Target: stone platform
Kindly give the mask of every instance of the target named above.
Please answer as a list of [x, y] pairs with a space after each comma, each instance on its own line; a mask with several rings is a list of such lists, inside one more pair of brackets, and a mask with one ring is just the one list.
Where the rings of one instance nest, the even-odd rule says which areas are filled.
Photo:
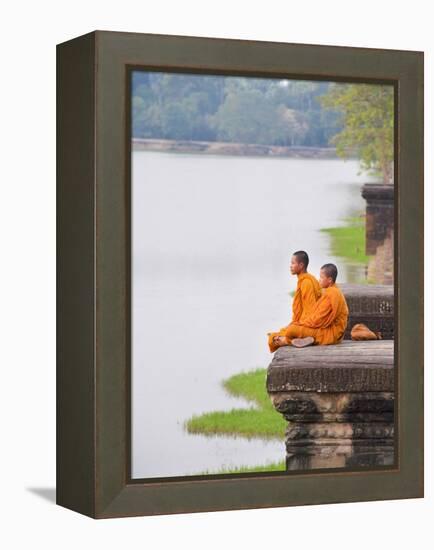
[[392, 465], [394, 461], [394, 352], [393, 341], [377, 341], [359, 342], [345, 341], [338, 345], [326, 346], [315, 346], [299, 349], [289, 346], [280, 347], [275, 353], [267, 372], [267, 390], [275, 408], [288, 422], [286, 433], [286, 470], [302, 470], [356, 466]]

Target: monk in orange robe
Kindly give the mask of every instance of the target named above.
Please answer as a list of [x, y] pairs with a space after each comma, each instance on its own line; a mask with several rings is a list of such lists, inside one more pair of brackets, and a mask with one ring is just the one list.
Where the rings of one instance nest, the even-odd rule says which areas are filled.
[[[307, 271], [309, 260], [308, 254], [304, 251], [298, 251], [293, 253], [291, 259], [290, 268], [291, 274], [296, 275], [298, 279], [297, 286], [292, 305], [292, 322], [300, 322], [311, 312], [317, 301], [321, 296], [321, 288], [316, 278]], [[268, 333], [270, 350], [273, 344], [273, 339], [280, 334], [284, 336], [289, 325], [283, 327], [276, 333]]]
[[297, 275], [297, 286], [292, 305], [292, 322], [299, 322], [310, 313], [317, 301], [321, 296], [321, 288], [316, 278], [307, 271], [309, 261], [309, 257], [305, 251], [296, 251], [292, 256], [290, 266], [291, 273]]
[[322, 296], [316, 303], [312, 311], [301, 320], [292, 323], [283, 331], [269, 334], [269, 347], [271, 352], [284, 345], [292, 345], [296, 347], [303, 347], [314, 344], [323, 345], [339, 344], [343, 339], [348, 319], [348, 307], [344, 296], [336, 284], [337, 270], [335, 264], [325, 264], [320, 271], [320, 285], [323, 290]]

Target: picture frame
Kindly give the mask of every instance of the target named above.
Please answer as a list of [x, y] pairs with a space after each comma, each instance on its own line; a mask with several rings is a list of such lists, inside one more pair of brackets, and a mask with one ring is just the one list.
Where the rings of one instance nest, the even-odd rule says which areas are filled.
[[[97, 30], [57, 45], [57, 499], [59, 505], [96, 519], [135, 516], [423, 497], [424, 469], [423, 322], [423, 245], [424, 52], [414, 51], [123, 32]], [[145, 482], [130, 479], [131, 437], [131, 332], [130, 328], [131, 270], [130, 145], [129, 141], [130, 71], [138, 67], [177, 72], [393, 84], [395, 92], [395, 274], [395, 388], [396, 464], [392, 468], [319, 470], [308, 472], [270, 472], [152, 479]]]

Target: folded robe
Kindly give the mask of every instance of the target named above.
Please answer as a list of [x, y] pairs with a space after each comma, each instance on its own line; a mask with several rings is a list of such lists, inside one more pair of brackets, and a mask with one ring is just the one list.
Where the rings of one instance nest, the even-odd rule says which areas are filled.
[[361, 323], [354, 325], [351, 331], [351, 336], [352, 340], [357, 340], [361, 341], [368, 340], [374, 340], [381, 339], [381, 332], [374, 332], [369, 329], [365, 324]]

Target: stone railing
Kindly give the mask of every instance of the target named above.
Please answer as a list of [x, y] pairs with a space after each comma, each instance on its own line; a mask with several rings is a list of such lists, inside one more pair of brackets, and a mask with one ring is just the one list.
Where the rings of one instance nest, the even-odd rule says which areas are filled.
[[350, 313], [344, 338], [349, 340], [352, 327], [358, 323], [363, 323], [369, 327], [372, 331], [381, 333], [383, 339], [393, 339], [394, 333], [394, 298], [393, 285], [369, 285], [341, 284], [340, 287], [346, 299]]
[[392, 465], [394, 461], [394, 381], [393, 340], [362, 342], [345, 341], [340, 344], [331, 346], [315, 346], [299, 349], [289, 346], [280, 347], [275, 353], [267, 372], [267, 390], [275, 408], [288, 422], [286, 433], [286, 470], [307, 470], [321, 468], [359, 467], [382, 465]]

